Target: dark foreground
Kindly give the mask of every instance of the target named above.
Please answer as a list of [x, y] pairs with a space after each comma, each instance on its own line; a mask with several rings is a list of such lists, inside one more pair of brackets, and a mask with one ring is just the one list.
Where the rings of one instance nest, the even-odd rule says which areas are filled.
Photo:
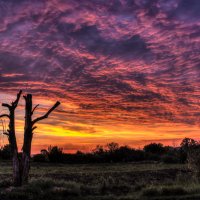
[[29, 200], [80, 200], [106, 200], [119, 199], [123, 200], [146, 199], [196, 199], [200, 200], [200, 185], [196, 179], [187, 168], [185, 165], [144, 164], [105, 164], [83, 165], [67, 165], [33, 164], [31, 171], [31, 178], [29, 184], [21, 188], [15, 188], [11, 186], [11, 168], [10, 163], [0, 162], [0, 200], [20, 200], [24, 199]]

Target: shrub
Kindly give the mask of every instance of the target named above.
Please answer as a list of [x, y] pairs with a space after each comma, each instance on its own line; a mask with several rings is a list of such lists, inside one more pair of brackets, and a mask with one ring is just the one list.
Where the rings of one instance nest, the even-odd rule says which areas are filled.
[[146, 156], [146, 160], [157, 161], [159, 161], [161, 159], [160, 155], [153, 153], [147, 153]]
[[188, 155], [187, 162], [188, 160], [188, 166], [189, 168], [195, 175], [196, 176], [199, 178], [200, 178], [200, 148], [199, 146], [195, 148], [189, 150]]
[[112, 153], [116, 151], [118, 148], [119, 150], [119, 144], [114, 142], [110, 142], [112, 143], [109, 143], [106, 145], [108, 149], [109, 152]]
[[188, 161], [188, 157], [191, 152], [191, 150], [193, 150], [197, 148], [198, 148], [199, 144], [198, 142], [193, 139], [189, 138], [184, 138], [181, 143], [180, 146], [180, 159], [181, 163], [186, 163]]
[[36, 162], [47, 162], [47, 160], [48, 160], [46, 156], [42, 154], [37, 154], [33, 156], [33, 161]]
[[149, 144], [145, 146], [144, 145], [144, 150], [146, 153], [159, 154], [163, 154], [165, 151], [165, 147], [164, 149], [163, 144], [159, 143], [152, 143], [150, 144]]
[[63, 162], [63, 150], [60, 148], [56, 146], [52, 147], [50, 146], [48, 149], [49, 153], [48, 154], [49, 161], [55, 163]]
[[162, 160], [163, 163], [170, 164], [178, 163], [179, 161], [177, 157], [170, 155], [164, 155], [161, 160]]

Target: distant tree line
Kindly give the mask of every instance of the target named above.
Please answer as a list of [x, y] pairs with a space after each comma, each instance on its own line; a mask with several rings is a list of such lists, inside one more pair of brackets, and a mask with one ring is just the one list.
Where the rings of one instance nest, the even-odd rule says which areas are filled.
[[[184, 138], [181, 143], [179, 147], [165, 146], [160, 143], [153, 143], [145, 145], [143, 149], [135, 149], [128, 146], [119, 146], [119, 144], [114, 142], [110, 143], [105, 146], [97, 145], [93, 151], [89, 153], [85, 153], [78, 151], [74, 154], [64, 153], [62, 148], [60, 148], [57, 146], [50, 146], [47, 150], [45, 149], [41, 150], [41, 153], [33, 156], [32, 159], [33, 162], [42, 162], [75, 164], [84, 163], [108, 163], [131, 162], [142, 162], [151, 161], [167, 163], [185, 163], [191, 158], [191, 154], [195, 154], [197, 148], [200, 153], [200, 143], [190, 138]], [[6, 145], [0, 149], [0, 159], [7, 160], [11, 158], [10, 145]]]

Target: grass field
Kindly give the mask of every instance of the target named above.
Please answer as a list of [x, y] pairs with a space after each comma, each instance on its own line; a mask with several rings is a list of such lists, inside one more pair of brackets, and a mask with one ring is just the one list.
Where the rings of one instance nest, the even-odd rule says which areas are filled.
[[11, 186], [11, 182], [12, 172], [11, 163], [7, 162], [2, 162], [0, 165], [0, 200], [20, 200], [24, 199], [37, 200], [43, 199], [54, 200], [62, 200], [66, 199], [71, 200], [77, 200], [82, 199], [87, 200], [98, 199], [96, 200], [115, 199], [127, 200], [142, 199], [200, 199], [200, 185], [195, 177], [194, 178], [185, 165], [144, 164], [137, 164], [133, 163], [125, 164], [103, 164], [67, 165], [62, 164], [56, 165], [33, 163], [32, 165], [29, 184], [20, 188], [15, 188]]

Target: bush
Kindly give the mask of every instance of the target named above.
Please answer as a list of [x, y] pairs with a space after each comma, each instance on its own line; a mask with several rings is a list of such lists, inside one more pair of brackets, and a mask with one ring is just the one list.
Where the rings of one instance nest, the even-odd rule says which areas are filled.
[[144, 150], [146, 153], [159, 154], [157, 155], [162, 154], [165, 152], [165, 147], [164, 149], [163, 144], [159, 143], [152, 143], [150, 144], [149, 144], [145, 146], [144, 145]]
[[161, 158], [160, 155], [153, 153], [147, 153], [146, 156], [146, 160], [156, 161], [160, 161]]
[[164, 155], [161, 160], [162, 160], [163, 163], [170, 164], [174, 164], [179, 162], [179, 159], [176, 157], [172, 155]]
[[48, 149], [48, 157], [50, 162], [57, 163], [63, 162], [63, 150], [60, 148], [56, 146], [52, 147], [50, 146]]
[[188, 153], [188, 157], [187, 162], [188, 160], [188, 165], [189, 169], [194, 173], [195, 177], [196, 175], [199, 179], [200, 177], [200, 147], [195, 147], [197, 148], [190, 149]]
[[36, 162], [47, 162], [48, 160], [47, 156], [46, 156], [42, 154], [37, 154], [33, 156], [33, 161]]
[[199, 147], [199, 142], [198, 142], [191, 138], [184, 138], [181, 143], [180, 146], [180, 159], [181, 163], [186, 163], [188, 160], [188, 156], [191, 150], [195, 149]]

